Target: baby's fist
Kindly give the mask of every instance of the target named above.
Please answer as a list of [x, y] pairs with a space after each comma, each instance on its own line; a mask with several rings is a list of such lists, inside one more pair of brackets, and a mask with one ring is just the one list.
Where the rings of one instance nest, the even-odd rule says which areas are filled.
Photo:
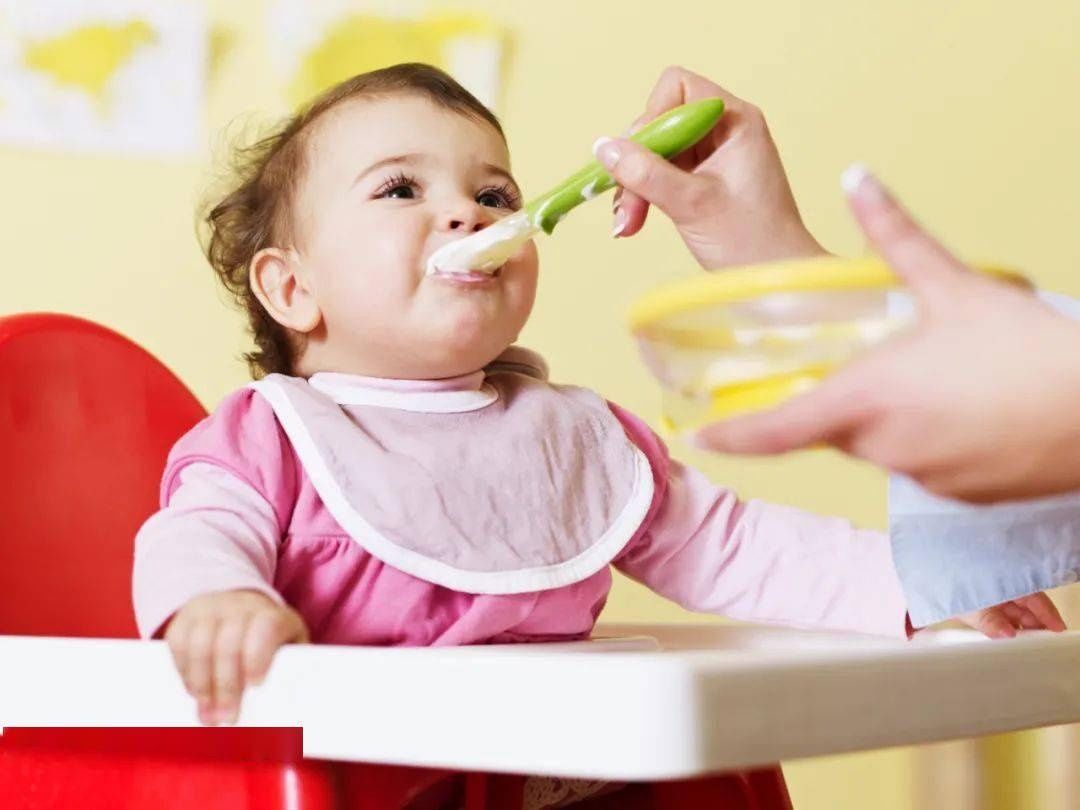
[[238, 715], [243, 689], [261, 682], [265, 676], [275, 652], [281, 645], [292, 642], [303, 643], [308, 641], [307, 629], [298, 613], [258, 592], [250, 590], [234, 590], [207, 594], [191, 599], [172, 617], [164, 636], [187, 690], [197, 701], [200, 722], [210, 725], [234, 723]]

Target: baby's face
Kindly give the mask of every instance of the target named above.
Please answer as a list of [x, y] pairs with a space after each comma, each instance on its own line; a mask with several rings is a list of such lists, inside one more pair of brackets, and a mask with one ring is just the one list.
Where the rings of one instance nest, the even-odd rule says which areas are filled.
[[328, 370], [397, 378], [441, 378], [471, 372], [483, 367], [514, 341], [528, 318], [535, 297], [538, 263], [535, 247], [530, 243], [494, 275], [463, 278], [425, 274], [426, 259], [445, 243], [470, 235], [520, 207], [520, 192], [510, 173], [509, 153], [503, 138], [489, 124], [443, 108], [417, 95], [346, 101], [325, 115], [308, 141], [307, 170], [295, 202], [297, 252], [312, 285], [323, 320], [309, 338], [312, 360], [303, 371]]

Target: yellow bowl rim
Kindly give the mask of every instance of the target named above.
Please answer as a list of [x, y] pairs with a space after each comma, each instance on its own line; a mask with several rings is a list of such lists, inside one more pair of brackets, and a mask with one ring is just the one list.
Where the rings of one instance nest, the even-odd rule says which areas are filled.
[[[662, 285], [643, 295], [630, 308], [628, 318], [631, 331], [638, 332], [674, 315], [721, 304], [747, 300], [773, 293], [868, 289], [902, 286], [902, 282], [885, 262], [878, 257], [848, 258], [828, 256], [809, 259], [796, 259], [718, 270]], [[1006, 282], [1030, 288], [1029, 280], [1017, 271], [994, 265], [981, 263], [974, 266], [978, 271]]]

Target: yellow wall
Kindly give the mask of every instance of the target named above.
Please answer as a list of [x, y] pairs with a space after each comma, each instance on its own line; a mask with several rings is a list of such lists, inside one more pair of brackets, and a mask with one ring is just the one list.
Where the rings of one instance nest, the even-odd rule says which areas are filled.
[[[838, 191], [837, 176], [847, 163], [860, 158], [878, 169], [933, 229], [964, 254], [1014, 264], [1046, 286], [1080, 295], [1080, 242], [1074, 237], [1080, 202], [1080, 107], [1074, 99], [1080, 78], [1080, 4], [1067, 0], [1023, 4], [1001, 0], [912, 0], [900, 4], [842, 0], [766, 0], [759, 3], [680, 0], [645, 5], [626, 0], [545, 0], [541, 2], [463, 2], [455, 5], [490, 11], [506, 21], [516, 36], [502, 111], [520, 180], [534, 192], [583, 160], [595, 136], [617, 132], [639, 113], [652, 82], [666, 63], [684, 63], [765, 108], [807, 220], [827, 247], [849, 253], [862, 249]], [[135, 338], [169, 363], [209, 406], [246, 378], [237, 358], [245, 343], [239, 319], [223, 306], [193, 239], [193, 209], [208, 176], [207, 165], [0, 151], [0, 217], [4, 259], [0, 314], [31, 310], [67, 311], [102, 321]], [[645, 235], [625, 242], [610, 241], [608, 208], [598, 203], [584, 207], [541, 246], [544, 274], [537, 311], [524, 339], [547, 354], [558, 379], [586, 383], [646, 416], [656, 416], [656, 393], [623, 329], [622, 315], [633, 298], [658, 282], [694, 271], [669, 225], [658, 217]], [[710, 459], [676, 448], [676, 452], [744, 493], [846, 515], [867, 525], [884, 525], [883, 477], [860, 465], [823, 452], [774, 462]], [[898, 750], [794, 764], [788, 771], [794, 795], [804, 810], [906, 810], [910, 805], [909, 752]], [[214, 132], [241, 114], [274, 109], [278, 104], [258, 0], [213, 0], [211, 15], [231, 31], [232, 45], [211, 87], [207, 122]], [[613, 596], [608, 618], [655, 620], [683, 615], [638, 588], [620, 584]]]

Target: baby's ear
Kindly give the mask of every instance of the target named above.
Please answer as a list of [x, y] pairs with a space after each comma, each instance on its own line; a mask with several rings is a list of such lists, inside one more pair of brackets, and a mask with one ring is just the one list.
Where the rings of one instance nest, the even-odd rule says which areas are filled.
[[275, 321], [289, 329], [302, 333], [310, 333], [321, 323], [321, 311], [295, 251], [276, 248], [265, 248], [257, 253], [251, 261], [248, 277], [251, 290]]

